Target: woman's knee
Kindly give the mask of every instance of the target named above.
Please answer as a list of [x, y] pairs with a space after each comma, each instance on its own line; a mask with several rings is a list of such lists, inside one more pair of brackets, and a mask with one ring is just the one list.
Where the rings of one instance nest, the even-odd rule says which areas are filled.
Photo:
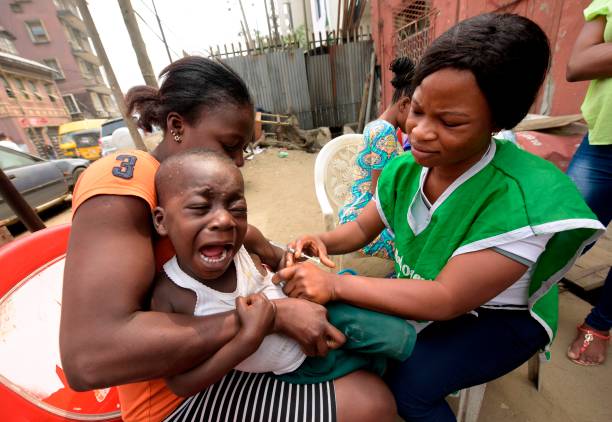
[[395, 402], [392, 394], [383, 381], [377, 376], [371, 373], [364, 371], [358, 371], [334, 381], [336, 395], [337, 417], [338, 422], [367, 422], [375, 420], [378, 422], [395, 422], [397, 414]]

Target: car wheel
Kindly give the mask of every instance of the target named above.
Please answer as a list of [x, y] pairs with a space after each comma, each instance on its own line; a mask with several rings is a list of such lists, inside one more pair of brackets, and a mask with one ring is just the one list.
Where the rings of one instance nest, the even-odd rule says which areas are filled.
[[79, 167], [73, 171], [72, 178], [73, 183], [72, 187], [74, 190], [74, 186], [76, 185], [78, 179], [85, 170], [85, 168], [81, 167]]

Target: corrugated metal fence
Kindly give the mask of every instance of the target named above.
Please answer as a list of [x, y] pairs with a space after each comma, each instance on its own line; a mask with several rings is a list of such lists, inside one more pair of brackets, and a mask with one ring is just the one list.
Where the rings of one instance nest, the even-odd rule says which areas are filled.
[[323, 54], [306, 55], [301, 48], [267, 52], [263, 54], [229, 57], [221, 59], [236, 71], [246, 82], [254, 98], [256, 106], [273, 113], [297, 115], [301, 128], [308, 129], [321, 126], [340, 126], [346, 123], [357, 121], [364, 83], [369, 71], [370, 58], [372, 51], [372, 40], [330, 45], [323, 49]]

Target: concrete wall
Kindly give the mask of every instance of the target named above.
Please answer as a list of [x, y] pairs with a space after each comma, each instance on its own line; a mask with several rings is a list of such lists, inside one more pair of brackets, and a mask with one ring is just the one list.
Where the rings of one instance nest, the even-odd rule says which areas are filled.
[[[584, 22], [582, 10], [590, 4], [589, 0], [431, 0], [433, 7], [437, 8], [439, 13], [435, 21], [435, 32], [438, 36], [459, 21], [485, 12], [504, 11], [521, 14], [537, 22], [546, 32], [550, 40], [553, 53], [553, 59], [551, 71], [542, 91], [532, 111], [543, 114], [558, 115], [578, 113], [588, 84], [587, 82], [569, 83], [565, 81], [565, 69], [575, 40]], [[410, 4], [412, 0], [372, 0], [372, 26], [378, 61], [383, 71], [383, 106], [391, 99], [392, 89], [389, 83], [391, 76], [387, 66], [395, 56], [393, 41], [394, 34], [393, 21], [393, 13]]]

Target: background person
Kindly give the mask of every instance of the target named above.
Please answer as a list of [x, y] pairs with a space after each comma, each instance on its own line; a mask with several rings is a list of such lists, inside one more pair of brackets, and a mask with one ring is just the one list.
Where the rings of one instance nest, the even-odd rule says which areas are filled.
[[[355, 220], [374, 195], [378, 178], [383, 168], [394, 158], [398, 156], [402, 146], [397, 137], [397, 128], [405, 132], [404, 124], [410, 107], [410, 98], [412, 94], [412, 81], [415, 65], [409, 57], [398, 57], [391, 63], [390, 70], [395, 74], [391, 82], [395, 89], [392, 98], [392, 102], [377, 120], [372, 121], [365, 126], [363, 135], [364, 143], [357, 156], [356, 163], [359, 169], [359, 174], [352, 186], [348, 203], [339, 210], [339, 223], [343, 224]], [[393, 258], [393, 235], [387, 230], [385, 230], [375, 239], [361, 250], [365, 254], [389, 259]]]
[[[221, 63], [200, 57], [188, 57], [175, 61], [161, 72], [163, 81], [159, 90], [145, 86], [133, 88], [128, 92], [127, 101], [130, 113], [137, 109], [140, 114], [139, 124], [149, 132], [154, 124], [164, 131], [163, 140], [151, 155], [141, 151], [121, 152], [104, 157], [92, 164], [78, 180], [73, 196], [73, 220], [65, 266], [60, 333], [60, 349], [63, 368], [71, 387], [79, 391], [118, 385], [123, 421], [161, 421], [181, 404], [183, 399], [171, 393], [163, 379], [186, 371], [202, 363], [235, 337], [240, 327], [237, 312], [201, 317], [148, 311], [148, 304], [156, 267], [171, 257], [173, 253], [169, 240], [155, 237], [150, 215], [156, 204], [154, 176], [160, 162], [177, 153], [196, 147], [203, 147], [228, 156], [239, 166], [243, 165], [243, 146], [252, 138], [254, 121], [253, 104], [247, 87], [237, 74]], [[307, 386], [292, 390], [302, 398], [284, 402], [284, 408], [293, 412], [297, 406], [326, 408], [331, 421], [368, 420], [371, 415], [389, 411], [393, 404], [392, 397], [380, 378], [361, 370], [323, 386], [329, 393], [326, 398], [305, 396]], [[325, 308], [304, 300], [284, 299], [276, 302], [277, 311], [273, 329], [296, 339], [308, 355], [323, 355], [342, 341], [341, 334], [327, 321]], [[245, 240], [246, 249], [261, 257], [264, 264], [275, 259], [274, 250], [253, 248], [249, 240], [254, 232], [249, 227]], [[231, 380], [233, 388], [258, 389], [260, 379], [243, 377]], [[221, 419], [229, 419], [246, 410], [230, 402]], [[229, 378], [209, 388], [207, 393], [214, 394]], [[211, 400], [203, 411], [220, 412]], [[264, 412], [253, 415], [264, 419]], [[238, 401], [238, 394], [230, 396]]]
[[[588, 125], [589, 130], [569, 165], [568, 173], [600, 221], [607, 226], [612, 219], [612, 118], [612, 35], [612, 0], [594, 0], [584, 11], [585, 23], [575, 43], [567, 68], [567, 78], [569, 82], [587, 80], [591, 80], [582, 108], [582, 113]], [[600, 365], [606, 360], [612, 324], [612, 270], [609, 270], [599, 301], [578, 328], [576, 337], [568, 349], [567, 355], [573, 362], [583, 365]]]

